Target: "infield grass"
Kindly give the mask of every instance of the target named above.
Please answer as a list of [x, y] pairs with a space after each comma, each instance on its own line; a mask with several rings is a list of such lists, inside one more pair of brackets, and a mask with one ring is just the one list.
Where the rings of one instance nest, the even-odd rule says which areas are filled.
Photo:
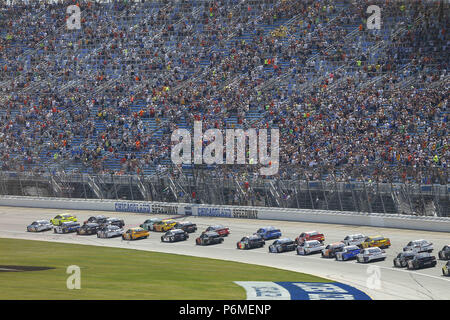
[[[127, 249], [26, 240], [0, 238], [0, 265], [10, 265], [51, 267], [56, 269], [37, 271], [13, 272], [0, 272], [0, 299], [139, 299], [176, 300], [193, 299], [212, 300], [245, 299], [245, 290], [232, 281], [285, 281], [330, 282], [330, 280], [306, 274], [262, 266], [212, 259]], [[81, 270], [81, 289], [67, 290], [66, 281], [70, 275], [65, 272], [69, 265], [78, 265]]]

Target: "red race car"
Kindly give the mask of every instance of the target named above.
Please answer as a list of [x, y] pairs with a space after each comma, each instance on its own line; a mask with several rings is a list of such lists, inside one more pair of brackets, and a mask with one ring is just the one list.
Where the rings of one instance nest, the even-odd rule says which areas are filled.
[[307, 231], [309, 232], [304, 232], [299, 235], [295, 240], [295, 241], [298, 245], [303, 244], [304, 241], [317, 240], [323, 243], [325, 239], [324, 235], [321, 233], [316, 232], [318, 231]]
[[213, 231], [217, 233], [222, 237], [227, 236], [230, 234], [229, 228], [225, 227], [222, 225], [213, 225], [215, 226], [210, 226], [202, 233], [209, 232]]

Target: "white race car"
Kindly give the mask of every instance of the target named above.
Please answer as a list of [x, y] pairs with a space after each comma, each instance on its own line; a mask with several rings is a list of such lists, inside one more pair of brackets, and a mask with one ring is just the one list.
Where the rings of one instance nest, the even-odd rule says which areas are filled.
[[354, 245], [358, 246], [367, 238], [365, 235], [361, 234], [354, 234], [350, 235], [347, 235], [342, 242], [343, 242], [348, 246]]
[[53, 224], [48, 220], [38, 220], [36, 221], [35, 221], [31, 224], [27, 226], [27, 231], [30, 232], [38, 232], [50, 230], [53, 228]]
[[76, 232], [81, 226], [78, 222], [74, 222], [70, 221], [72, 222], [63, 222], [59, 225], [58, 226], [54, 226], [54, 232], [57, 233], [67, 233]]
[[306, 255], [314, 253], [318, 253], [322, 251], [325, 247], [320, 241], [316, 240], [310, 240], [302, 243], [301, 245], [297, 246], [297, 254], [300, 255]]
[[118, 226], [114, 225], [107, 225], [103, 227], [97, 232], [97, 237], [100, 238], [108, 238], [119, 237], [123, 234], [124, 230]]
[[423, 239], [419, 239], [419, 240], [410, 241], [403, 249], [403, 251], [412, 251], [417, 253], [426, 252], [430, 253], [432, 252], [434, 248], [432, 243], [428, 241]]
[[357, 257], [357, 262], [362, 263], [366, 263], [372, 261], [385, 260], [387, 256], [384, 250], [383, 250], [378, 247], [370, 247], [372, 248], [367, 248], [362, 250], [356, 257]]

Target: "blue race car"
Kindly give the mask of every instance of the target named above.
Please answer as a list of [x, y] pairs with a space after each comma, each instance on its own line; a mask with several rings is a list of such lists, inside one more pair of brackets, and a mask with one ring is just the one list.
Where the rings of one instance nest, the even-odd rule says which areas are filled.
[[270, 227], [264, 227], [257, 230], [256, 234], [258, 235], [265, 240], [271, 239], [275, 239], [280, 238], [282, 234], [280, 230], [281, 229], [276, 228], [272, 226], [268, 226]]
[[337, 261], [345, 261], [353, 259], [356, 259], [356, 256], [360, 253], [361, 249], [357, 246], [355, 245], [351, 245], [349, 246], [345, 246], [340, 252], [336, 252], [335, 257]]

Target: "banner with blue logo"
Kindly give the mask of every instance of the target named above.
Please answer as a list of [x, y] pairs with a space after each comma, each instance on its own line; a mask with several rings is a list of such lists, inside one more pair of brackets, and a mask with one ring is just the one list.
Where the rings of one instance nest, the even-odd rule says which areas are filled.
[[322, 283], [316, 282], [293, 282], [241, 281], [235, 281], [235, 283], [241, 286], [246, 290], [247, 296], [247, 300], [372, 300], [369, 296], [363, 292], [351, 286], [335, 282]]

